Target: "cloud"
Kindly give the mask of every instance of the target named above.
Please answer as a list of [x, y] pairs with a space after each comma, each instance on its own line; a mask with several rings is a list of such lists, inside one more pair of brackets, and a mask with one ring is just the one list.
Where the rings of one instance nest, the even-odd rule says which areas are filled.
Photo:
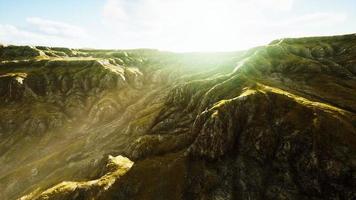
[[90, 42], [90, 38], [86, 31], [80, 27], [69, 24], [63, 22], [48, 20], [40, 18], [35, 17], [31, 17], [26, 19], [29, 28], [20, 28], [16, 26], [7, 24], [0, 24], [0, 42], [9, 44], [26, 45], [34, 45], [57, 46], [79, 47], [86, 46]]
[[108, 0], [104, 6], [103, 9], [103, 14], [105, 18], [110, 19], [121, 21], [122, 20], [127, 20], [128, 18], [127, 10], [126, 12], [125, 9], [127, 7], [127, 3], [124, 1], [112, 0]]
[[86, 37], [87, 35], [86, 31], [80, 27], [69, 24], [62, 22], [49, 20], [36, 17], [31, 17], [26, 19], [27, 22], [37, 31], [43, 34], [49, 35], [52, 36], [60, 36], [72, 38]]
[[274, 10], [287, 11], [291, 10], [295, 2], [294, 0], [252, 0], [248, 1], [248, 4], [253, 5], [253, 7], [259, 7], [263, 9]]
[[307, 14], [293, 18], [287, 19], [270, 25], [273, 26], [286, 26], [301, 25], [306, 26], [310, 25], [317, 26], [331, 26], [337, 24], [344, 23], [347, 19], [347, 15], [344, 13], [323, 12], [317, 12], [315, 13]]
[[33, 43], [37, 41], [42, 41], [38, 43], [40, 44], [47, 40], [48, 36], [46, 36], [36, 33], [20, 29], [15, 26], [6, 24], [4, 25], [0, 24], [0, 34], [1, 42], [3, 42], [13, 44], [20, 44]]
[[292, 17], [271, 22], [261, 25], [267, 35], [272, 39], [287, 37], [300, 37], [328, 35], [334, 35], [342, 33], [345, 34], [340, 27], [344, 27], [349, 19], [347, 14], [343, 13], [331, 12], [316, 12], [302, 15], [296, 17]]

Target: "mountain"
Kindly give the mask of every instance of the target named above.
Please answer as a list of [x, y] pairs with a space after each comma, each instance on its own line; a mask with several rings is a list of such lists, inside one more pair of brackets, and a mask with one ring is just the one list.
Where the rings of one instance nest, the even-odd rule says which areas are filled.
[[170, 199], [174, 200], [185, 199], [215, 200], [220, 199], [310, 199], [314, 200], [335, 199], [356, 199], [356, 34], [339, 36], [302, 38], [289, 38], [276, 40], [267, 45], [240, 52], [200, 53], [173, 53], [148, 49], [126, 50], [101, 50], [1, 45], [0, 51], [0, 199], [42, 200], [47, 199], [98, 199], [102, 200], [121, 199]]

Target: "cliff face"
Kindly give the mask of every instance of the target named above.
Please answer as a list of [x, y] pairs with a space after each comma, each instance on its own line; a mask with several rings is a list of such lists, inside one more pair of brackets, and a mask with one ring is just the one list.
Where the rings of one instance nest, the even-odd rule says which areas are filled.
[[[1, 100], [0, 139], [0, 199], [59, 199], [352, 199], [356, 198], [356, 35], [276, 40], [268, 45], [242, 52], [207, 54], [178, 54], [148, 50], [119, 51], [115, 50], [77, 50], [61, 48], [4, 46], [0, 50], [0, 96]], [[123, 155], [132, 166], [106, 169], [108, 155]]]

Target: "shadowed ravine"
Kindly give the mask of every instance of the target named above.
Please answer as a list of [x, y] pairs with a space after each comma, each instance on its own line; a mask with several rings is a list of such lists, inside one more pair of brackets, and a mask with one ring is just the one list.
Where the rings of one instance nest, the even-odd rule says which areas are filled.
[[18, 46], [0, 46], [0, 199], [150, 199], [200, 199], [204, 200], [227, 199], [311, 199], [315, 200], [334, 199], [356, 199], [356, 34], [340, 36], [275, 40], [268, 45], [241, 52], [215, 53], [172, 53], [146, 49], [134, 50], [96, 50]]

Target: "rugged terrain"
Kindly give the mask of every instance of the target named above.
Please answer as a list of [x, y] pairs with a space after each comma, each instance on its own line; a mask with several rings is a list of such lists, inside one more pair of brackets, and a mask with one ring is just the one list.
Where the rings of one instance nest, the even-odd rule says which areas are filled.
[[356, 35], [275, 40], [268, 45], [241, 52], [217, 53], [172, 53], [146, 49], [132, 50], [110, 50], [76, 49], [23, 46], [0, 46], [0, 199], [104, 199], [174, 199], [202, 199], [207, 200], [228, 199], [356, 199]]

